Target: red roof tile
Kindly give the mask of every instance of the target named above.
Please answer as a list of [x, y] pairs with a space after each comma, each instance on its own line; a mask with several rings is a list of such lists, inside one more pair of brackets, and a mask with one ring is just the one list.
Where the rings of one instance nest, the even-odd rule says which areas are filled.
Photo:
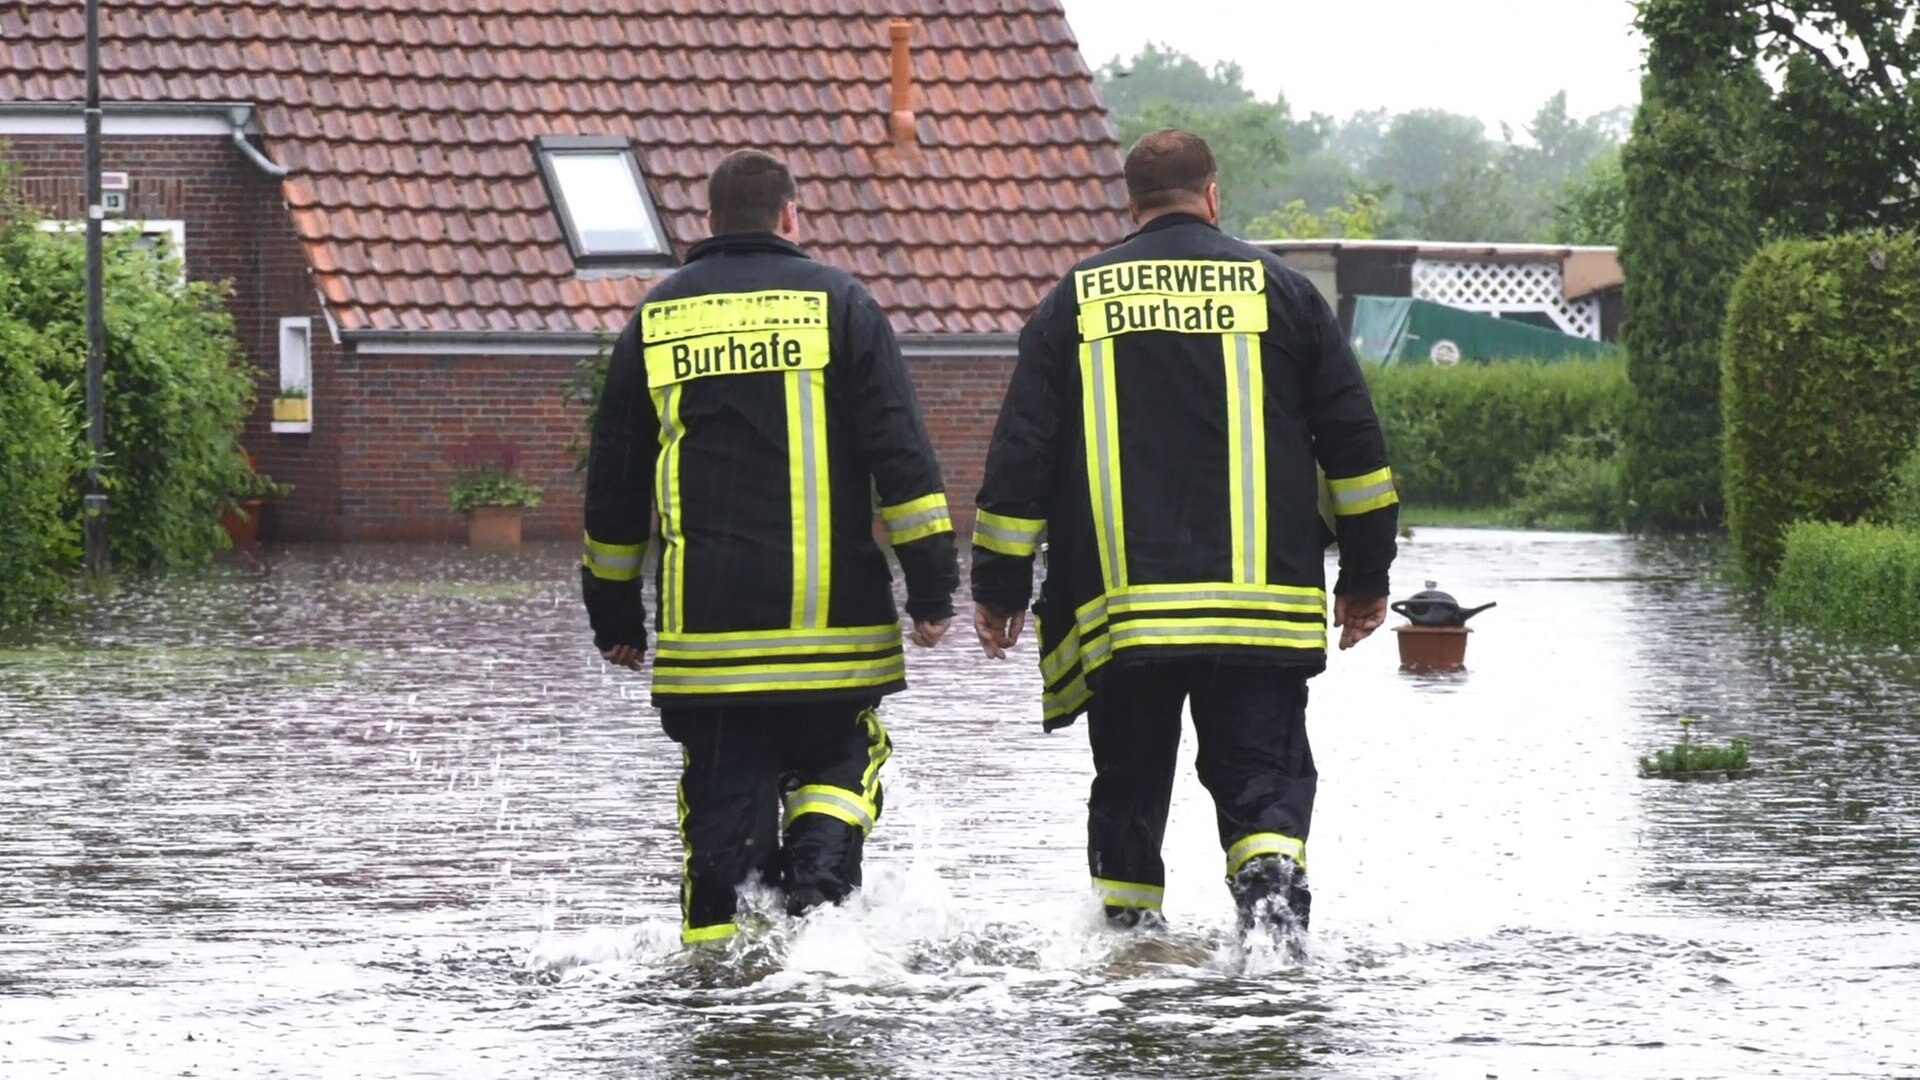
[[[804, 242], [817, 257], [860, 274], [903, 332], [1012, 332], [1065, 266], [1126, 231], [1119, 147], [1057, 0], [114, 0], [103, 12], [104, 95], [108, 101], [252, 102], [268, 155], [291, 169], [284, 192], [333, 316], [344, 330], [606, 330], [619, 326], [647, 286], [644, 277], [578, 278], [538, 173], [532, 142], [541, 135], [588, 134], [631, 137], [668, 235], [679, 252], [705, 235], [704, 176], [723, 153], [747, 144], [781, 153], [800, 179]], [[0, 5], [0, 101], [76, 101], [82, 93], [82, 0]], [[918, 148], [905, 154], [889, 145], [889, 18], [913, 18]]]

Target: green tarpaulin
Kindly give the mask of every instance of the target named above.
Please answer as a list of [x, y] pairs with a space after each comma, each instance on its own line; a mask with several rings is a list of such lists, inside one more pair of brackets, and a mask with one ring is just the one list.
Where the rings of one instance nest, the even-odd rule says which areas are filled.
[[1543, 362], [1600, 359], [1616, 354], [1617, 346], [1569, 335], [1513, 319], [1505, 319], [1408, 298], [1363, 296], [1356, 298], [1352, 337], [1356, 353], [1365, 361], [1386, 364], [1409, 363], [1480, 363], [1504, 360], [1527, 360]]

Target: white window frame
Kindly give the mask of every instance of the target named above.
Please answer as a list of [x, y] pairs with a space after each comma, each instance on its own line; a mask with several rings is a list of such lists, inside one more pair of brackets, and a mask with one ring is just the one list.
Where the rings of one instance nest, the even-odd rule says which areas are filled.
[[[671, 243], [647, 185], [630, 140], [620, 137], [588, 136], [541, 136], [532, 148], [543, 181], [576, 267], [582, 270], [614, 268], [654, 268], [673, 265], [675, 261]], [[552, 166], [552, 158], [570, 154], [620, 157], [630, 169], [636, 190], [658, 247], [652, 251], [586, 252], [572, 212], [567, 205], [565, 194]]]
[[[132, 231], [145, 235], [164, 235], [168, 239], [173, 256], [177, 259], [181, 270], [180, 282], [185, 285], [187, 252], [185, 221], [176, 219], [146, 219], [107, 218], [102, 220], [103, 233], [110, 234]], [[50, 233], [85, 234], [87, 222], [70, 220], [43, 220], [38, 224], [41, 230]]]
[[[277, 344], [278, 360], [278, 386], [281, 392], [291, 389], [302, 389], [307, 403], [307, 419], [303, 421], [272, 420], [271, 431], [280, 434], [308, 434], [312, 432], [313, 402], [313, 338], [311, 317], [282, 317], [279, 321]], [[288, 347], [292, 341], [304, 342], [303, 356]]]

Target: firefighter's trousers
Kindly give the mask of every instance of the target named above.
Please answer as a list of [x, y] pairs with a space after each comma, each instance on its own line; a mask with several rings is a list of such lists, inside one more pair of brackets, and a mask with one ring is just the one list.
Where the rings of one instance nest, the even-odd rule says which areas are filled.
[[1096, 773], [1089, 802], [1089, 861], [1095, 887], [1110, 916], [1119, 918], [1160, 909], [1166, 880], [1161, 850], [1176, 768], [1183, 704], [1190, 702], [1198, 740], [1197, 772], [1214, 802], [1228, 881], [1258, 859], [1285, 858], [1302, 870], [1317, 778], [1305, 728], [1306, 686], [1303, 678], [1280, 667], [1229, 664], [1203, 658], [1153, 662], [1105, 672], [1087, 716]]
[[891, 742], [872, 701], [748, 707], [662, 709], [662, 727], [684, 750], [678, 805], [685, 860], [681, 894], [683, 939], [688, 945], [722, 941], [734, 935], [737, 888], [754, 875], [785, 892], [789, 910], [796, 913], [821, 902], [839, 902], [860, 884], [863, 843], [882, 810], [881, 770], [891, 753]]

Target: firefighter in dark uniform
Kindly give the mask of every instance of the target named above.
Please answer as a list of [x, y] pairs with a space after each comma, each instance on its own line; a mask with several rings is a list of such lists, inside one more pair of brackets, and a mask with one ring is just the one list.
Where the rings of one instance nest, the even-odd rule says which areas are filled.
[[1375, 411], [1346, 337], [1314, 287], [1273, 255], [1220, 233], [1215, 162], [1204, 140], [1167, 130], [1143, 138], [1126, 159], [1125, 174], [1137, 231], [1115, 248], [1080, 263], [1044, 300], [1021, 334], [1018, 359], [990, 448], [972, 544], [976, 630], [989, 656], [1002, 657], [1018, 638], [1032, 590], [1034, 556], [1044, 540], [1047, 560], [1037, 613], [1045, 726], [1051, 731], [1086, 711], [1096, 774], [1090, 797], [1089, 858], [1095, 890], [1116, 923], [1157, 922], [1165, 882], [1161, 850], [1184, 704], [1189, 703], [1198, 734], [1198, 775], [1214, 799], [1228, 882], [1246, 926], [1304, 930], [1308, 909], [1306, 845], [1317, 778], [1305, 730], [1306, 680], [1325, 667], [1327, 642], [1324, 552], [1337, 533], [1341, 568], [1332, 603], [1343, 649], [1362, 641], [1384, 622], [1398, 501]]
[[790, 240], [797, 232], [794, 178], [769, 154], [744, 150], [722, 160], [709, 181], [711, 238], [692, 247], [682, 268], [652, 290], [615, 344], [594, 424], [587, 479], [583, 589], [596, 644], [608, 661], [638, 670], [648, 640], [640, 572], [657, 518], [657, 637], [650, 690], [667, 734], [684, 748], [678, 810], [684, 847], [683, 938], [688, 945], [724, 941], [735, 933], [736, 888], [754, 874], [783, 889], [790, 913], [842, 899], [860, 884], [862, 843], [882, 812], [881, 772], [892, 747], [876, 709], [883, 696], [905, 688], [906, 666], [888, 562], [874, 539], [875, 507], [905, 575], [912, 639], [922, 647], [937, 644], [951, 617], [958, 561], [941, 474], [887, 317], [850, 275], [813, 261]]

